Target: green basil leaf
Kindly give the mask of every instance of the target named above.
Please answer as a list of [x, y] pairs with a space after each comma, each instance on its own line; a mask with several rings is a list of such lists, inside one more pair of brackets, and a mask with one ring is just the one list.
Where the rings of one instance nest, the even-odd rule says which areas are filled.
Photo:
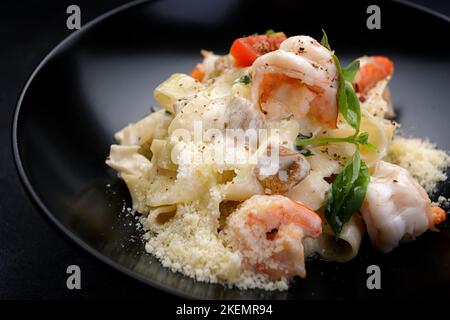
[[364, 162], [361, 162], [360, 174], [357, 179], [354, 183], [354, 187], [351, 189], [341, 210], [342, 212], [341, 221], [344, 221], [344, 224], [349, 221], [353, 214], [358, 211], [361, 207], [363, 203], [367, 190], [367, 186], [370, 181], [370, 176], [368, 168]]
[[[333, 54], [333, 59], [337, 68], [338, 78], [338, 85], [337, 96], [338, 110], [350, 125], [356, 130], [356, 134], [359, 132], [361, 115], [359, 100], [354, 91], [351, 82], [359, 68], [359, 61], [355, 61], [346, 68], [342, 68], [339, 60], [337, 56]], [[328, 37], [323, 29], [323, 37], [321, 41], [321, 44], [329, 49]]]
[[342, 68], [342, 72], [343, 76], [346, 81], [352, 82], [356, 74], [359, 69], [360, 65], [360, 61], [358, 60], [356, 60], [351, 63], [351, 64], [344, 68]]
[[338, 176], [334, 182], [338, 181], [337, 185], [339, 189], [339, 195], [342, 197], [335, 197], [339, 200], [336, 203], [336, 209], [340, 209], [344, 205], [345, 199], [345, 195], [351, 191], [352, 186], [357, 179], [359, 174], [360, 167], [361, 163], [359, 151], [356, 151], [353, 156], [351, 162], [343, 169], [343, 174]]
[[358, 135], [354, 135], [347, 137], [323, 137], [309, 138], [300, 134], [297, 136], [296, 145], [297, 148], [301, 148], [304, 146], [314, 145], [318, 145], [330, 143], [344, 143], [342, 142], [351, 143], [357, 145], [361, 145], [366, 147], [370, 149], [375, 152], [378, 152], [378, 148], [374, 145], [368, 142], [368, 132], [363, 132]]
[[342, 75], [341, 65], [340, 64], [339, 60], [336, 55], [332, 55], [338, 72], [338, 81], [337, 100], [339, 113], [343, 115], [346, 120], [347, 118], [347, 98], [345, 90], [345, 80]]
[[322, 29], [323, 35], [320, 43], [329, 50], [331, 51], [330, 45], [329, 44], [327, 35], [324, 29]]
[[343, 114], [344, 117], [351, 126], [358, 132], [360, 128], [361, 114], [359, 99], [354, 91], [352, 86], [350, 82], [345, 81], [345, 93], [347, 105], [346, 108], [346, 114]]
[[364, 144], [362, 145], [368, 144], [368, 136], [369, 136], [368, 132], [363, 132], [359, 134], [356, 138], [356, 142], [360, 144]]
[[336, 178], [332, 185], [325, 204], [325, 217], [338, 239], [343, 227], [350, 219], [355, 212], [359, 210], [364, 200], [370, 178], [368, 169], [364, 162], [360, 159], [359, 151], [356, 151], [351, 160], [344, 168], [340, 174]]
[[369, 136], [368, 132], [364, 132], [362, 133], [361, 133], [356, 137], [355, 142], [356, 143], [369, 148], [370, 149], [376, 152], [378, 152], [378, 148], [374, 145], [368, 142], [368, 138]]

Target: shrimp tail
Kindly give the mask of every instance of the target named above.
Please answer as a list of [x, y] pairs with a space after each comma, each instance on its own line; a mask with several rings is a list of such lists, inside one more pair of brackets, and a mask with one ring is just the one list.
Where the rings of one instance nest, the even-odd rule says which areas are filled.
[[446, 219], [446, 211], [441, 208], [437, 206], [432, 206], [432, 219], [433, 225], [437, 225], [445, 221]]
[[369, 57], [365, 57], [361, 58], [361, 66], [354, 79], [353, 84], [356, 92], [361, 95], [366, 95], [369, 90], [376, 86], [378, 82], [392, 75], [394, 71], [394, 65], [392, 61], [388, 58], [383, 56], [373, 56]]

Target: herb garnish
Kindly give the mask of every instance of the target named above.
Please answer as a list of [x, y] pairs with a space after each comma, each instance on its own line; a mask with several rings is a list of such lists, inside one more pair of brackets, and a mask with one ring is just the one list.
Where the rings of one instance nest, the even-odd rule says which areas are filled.
[[363, 132], [359, 134], [347, 137], [320, 137], [304, 139], [300, 133], [298, 136], [296, 142], [296, 147], [301, 147], [311, 145], [317, 145], [329, 143], [334, 143], [345, 142], [355, 144], [356, 146], [361, 145], [365, 146], [374, 151], [378, 151], [377, 150], [376, 146], [368, 142], [368, 132]]
[[242, 83], [246, 85], [250, 83], [251, 83], [252, 79], [250, 74], [245, 74], [239, 78], [234, 82], [237, 83]]
[[[351, 84], [359, 68], [359, 60], [354, 61], [345, 68], [341, 66], [340, 62], [337, 56], [333, 53], [333, 57], [338, 73], [338, 107], [339, 111], [350, 125], [355, 129], [358, 134], [359, 131], [361, 116], [359, 100], [356, 95]], [[324, 30], [322, 30], [323, 34], [321, 44], [329, 50], [331, 51], [327, 36]]]
[[331, 189], [326, 200], [324, 214], [326, 219], [338, 239], [345, 223], [347, 223], [355, 212], [359, 210], [364, 200], [366, 193], [368, 184], [370, 180], [370, 175], [367, 166], [360, 158], [359, 150], [357, 150], [350, 161], [336, 178], [332, 184]]
[[265, 35], [268, 36], [276, 36], [283, 33], [284, 32], [277, 32], [272, 29], [268, 29], [267, 31], [266, 29]]
[[296, 150], [301, 154], [306, 157], [312, 156], [315, 154], [310, 151], [310, 150], [303, 148], [303, 146], [298, 146], [297, 144], [296, 149]]

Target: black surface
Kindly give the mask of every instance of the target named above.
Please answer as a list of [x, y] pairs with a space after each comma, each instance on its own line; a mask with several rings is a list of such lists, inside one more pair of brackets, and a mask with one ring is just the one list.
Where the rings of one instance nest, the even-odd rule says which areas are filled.
[[[11, 145], [11, 126], [16, 103], [23, 86], [33, 70], [49, 51], [72, 32], [66, 29], [66, 8], [74, 1], [0, 1], [1, 73], [0, 86], [0, 232], [0, 299], [77, 299], [108, 298], [147, 299], [152, 298], [173, 299], [174, 297], [130, 279], [95, 259], [76, 245], [55, 228], [31, 202], [25, 192], [20, 181], [14, 164]], [[104, 1], [85, 1], [76, 2], [82, 9], [82, 19], [83, 23], [127, 1], [108, 0]], [[66, 285], [66, 267], [72, 264], [78, 264], [82, 271], [82, 290], [67, 290]]]
[[[416, 28], [430, 33], [429, 43], [439, 43], [442, 33], [448, 35], [448, 27], [408, 9], [402, 29], [410, 31], [395, 39], [389, 38], [389, 32], [398, 31], [397, 23], [386, 23], [387, 28], [375, 35], [369, 44], [362, 42], [362, 37], [342, 37], [342, 32], [333, 28], [332, 9], [313, 25], [305, 23], [308, 17], [303, 15], [302, 24], [292, 22], [297, 13], [296, 8], [286, 11], [290, 25], [264, 12], [255, 22], [246, 16], [226, 15], [227, 10], [233, 13], [239, 3], [231, 1], [225, 6], [202, 12], [202, 4], [175, 10], [166, 1], [155, 11], [154, 7], [123, 18], [122, 23], [105, 23], [64, 54], [56, 57], [30, 89], [30, 100], [25, 99], [29, 117], [24, 124], [44, 124], [22, 134], [30, 143], [25, 144], [24, 154], [29, 160], [24, 164], [32, 170], [40, 193], [58, 201], [53, 202], [54, 211], [61, 215], [68, 210], [60, 210], [74, 194], [86, 189], [87, 182], [104, 174], [105, 167], [100, 168], [113, 132], [128, 122], [145, 114], [151, 101], [151, 88], [174, 70], [188, 70], [198, 58], [195, 53], [201, 47], [225, 49], [228, 44], [221, 42], [227, 38], [231, 41], [238, 34], [264, 30], [270, 27], [295, 35], [301, 27], [301, 32], [317, 35], [321, 26], [326, 26], [335, 49], [355, 55], [376, 52], [381, 48], [396, 61], [397, 73], [393, 84], [394, 100], [401, 110], [413, 107], [414, 113], [402, 113], [403, 124], [419, 136], [429, 136], [443, 148], [450, 149], [447, 132], [442, 131], [449, 119], [448, 109], [440, 116], [431, 116], [430, 122], [416, 121], [429, 113], [446, 107], [448, 99], [449, 56], [446, 47], [438, 49], [417, 44]], [[6, 298], [139, 297], [155, 295], [156, 291], [127, 278], [94, 260], [68, 241], [33, 208], [22, 190], [13, 166], [10, 151], [3, 147], [1, 155], [0, 213], [2, 222], [0, 240], [5, 245], [0, 252], [0, 297]], [[316, 261], [308, 266], [310, 279], [291, 290], [275, 297], [344, 298], [355, 297], [370, 297], [361, 279], [367, 263], [376, 262], [388, 271], [386, 286], [377, 296], [392, 297], [432, 297], [436, 295], [449, 295], [449, 275], [437, 272], [449, 268], [448, 243], [448, 227], [444, 233], [426, 235], [415, 244], [407, 245], [387, 257], [364, 255], [345, 267]], [[9, 77], [2, 77], [1, 107], [1, 134], [8, 143], [13, 105], [27, 76], [43, 56], [63, 37], [69, 33], [65, 28], [65, 8], [69, 3], [60, 2], [48, 7], [30, 1], [18, 19], [1, 19], [2, 38], [9, 44], [1, 65]], [[65, 267], [70, 264], [80, 264], [83, 274], [83, 290], [71, 292], [65, 288]], [[103, 5], [98, 1], [87, 10], [82, 10], [86, 20], [121, 2], [107, 1]], [[245, 294], [214, 288], [209, 294], [239, 297]], [[183, 288], [198, 296], [205, 296], [205, 285]], [[93, 195], [104, 195], [104, 180], [96, 180]], [[173, 63], [168, 65], [154, 64], [156, 55]], [[88, 237], [90, 242], [105, 248], [100, 238]], [[163, 272], [162, 282], [180, 278]], [[94, 234], [91, 230], [77, 228], [78, 222], [75, 227], [80, 233], [88, 236]], [[182, 40], [194, 33], [201, 36], [188, 43]], [[54, 121], [70, 114], [74, 115], [66, 122]], [[252, 7], [249, 3], [242, 12], [250, 16]], [[398, 11], [386, 15], [386, 21], [392, 21]], [[232, 19], [234, 24], [219, 24], [224, 19]], [[36, 144], [38, 138], [47, 142], [45, 146]], [[90, 154], [80, 154], [74, 144]], [[171, 43], [166, 41], [169, 34], [176, 40]], [[351, 23], [345, 22], [339, 28], [351, 27]], [[284, 0], [275, 7], [289, 6]], [[42, 170], [51, 159], [50, 168]], [[58, 188], [49, 188], [49, 181]], [[320, 272], [331, 275], [323, 278]], [[407, 262], [414, 267], [404, 267]], [[416, 25], [420, 20], [424, 27]], [[50, 153], [56, 157], [46, 158]], [[157, 297], [166, 297], [162, 292]], [[74, 157], [80, 161], [69, 161]], [[355, 28], [355, 34], [362, 32]]]

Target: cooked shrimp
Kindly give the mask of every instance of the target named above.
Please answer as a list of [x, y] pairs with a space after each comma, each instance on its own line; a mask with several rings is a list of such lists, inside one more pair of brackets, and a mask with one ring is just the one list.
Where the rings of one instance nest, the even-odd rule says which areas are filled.
[[210, 51], [202, 50], [201, 53], [204, 58], [202, 62], [197, 64], [191, 72], [190, 76], [197, 80], [204, 83], [207, 79], [221, 75], [225, 70], [231, 67], [231, 63], [230, 59], [226, 56], [221, 56], [217, 55]]
[[426, 192], [412, 177], [408, 171], [396, 165], [381, 161], [376, 167], [374, 173], [368, 186], [366, 197], [361, 210], [362, 216], [366, 224], [370, 239], [374, 247], [385, 253], [389, 252], [397, 246], [401, 241], [410, 240], [420, 235], [429, 229], [435, 230], [435, 225], [445, 220], [445, 212], [441, 209], [437, 207], [433, 208], [430, 200]]
[[434, 225], [440, 224], [446, 220], [446, 211], [441, 208], [437, 206], [433, 205], [432, 208], [432, 217]]
[[202, 50], [201, 53], [204, 59], [201, 63], [197, 63], [194, 69], [191, 71], [190, 76], [197, 80], [201, 82], [208, 76], [213, 72], [215, 65], [216, 61], [221, 57], [219, 56], [214, 54], [214, 53], [210, 51]]
[[[373, 88], [378, 82], [388, 77], [393, 74], [394, 68], [393, 62], [389, 58], [382, 56], [374, 56], [368, 57], [366, 56], [359, 59], [360, 61], [360, 67], [353, 81], [353, 84], [357, 93], [361, 95], [365, 96], [369, 90]], [[390, 94], [387, 91], [386, 95]]]
[[237, 249], [242, 256], [243, 265], [245, 269], [264, 274], [273, 279], [288, 278], [298, 275], [302, 277], [306, 276], [304, 261], [304, 251], [302, 241], [305, 237], [318, 237], [322, 231], [322, 222], [319, 216], [299, 202], [295, 202], [286, 197], [278, 195], [268, 196], [256, 195], [245, 201], [228, 219], [228, 224], [225, 231], [233, 248]]
[[191, 70], [190, 76], [198, 81], [200, 81], [201, 82], [205, 76], [205, 71], [204, 73], [202, 64], [198, 63], [192, 71]]
[[279, 168], [277, 173], [273, 175], [262, 175], [258, 166], [256, 169], [256, 177], [264, 188], [266, 194], [283, 194], [290, 190], [304, 179], [310, 173], [310, 165], [304, 156], [292, 150], [282, 146], [279, 146]]
[[280, 44], [280, 49], [266, 54], [256, 59], [253, 65], [253, 77], [252, 98], [255, 105], [259, 106], [269, 120], [284, 118], [293, 115], [297, 118], [302, 118], [309, 114], [324, 126], [335, 127], [338, 113], [336, 97], [338, 83], [337, 78], [337, 71], [332, 57], [332, 53], [313, 38], [306, 36], [296, 36], [289, 38]]

